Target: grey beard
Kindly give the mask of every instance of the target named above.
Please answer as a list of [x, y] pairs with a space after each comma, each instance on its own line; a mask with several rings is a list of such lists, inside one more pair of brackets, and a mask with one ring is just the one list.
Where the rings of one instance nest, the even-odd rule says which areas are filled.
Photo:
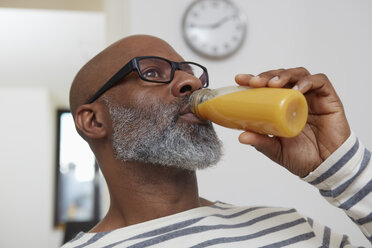
[[[105, 101], [111, 115], [113, 128], [112, 144], [114, 152], [116, 158], [124, 162], [132, 161], [174, 167], [190, 170], [203, 169], [216, 164], [220, 159], [222, 155], [222, 144], [213, 128], [211, 123], [204, 125], [186, 122], [179, 119], [179, 114], [181, 110], [187, 103], [187, 99], [181, 99], [174, 103], [164, 104], [159, 100], [149, 103], [148, 100], [137, 101], [134, 107], [126, 107], [114, 106], [107, 99]], [[145, 107], [143, 103], [147, 103]]]

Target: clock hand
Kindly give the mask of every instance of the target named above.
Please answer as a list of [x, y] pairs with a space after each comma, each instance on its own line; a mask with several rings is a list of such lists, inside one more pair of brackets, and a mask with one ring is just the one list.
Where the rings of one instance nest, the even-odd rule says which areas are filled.
[[238, 16], [237, 13], [234, 13], [234, 14], [223, 18], [223, 19], [216, 23], [212, 25], [211, 24], [211, 28], [216, 28], [220, 26], [224, 23], [228, 21], [237, 17]]
[[192, 27], [203, 28], [209, 28], [214, 29], [220, 26], [227, 21], [236, 17], [237, 16], [236, 12], [235, 14], [228, 16], [226, 16], [217, 22], [212, 24], [203, 24], [205, 25], [201, 24], [197, 25], [198, 24], [192, 24]]

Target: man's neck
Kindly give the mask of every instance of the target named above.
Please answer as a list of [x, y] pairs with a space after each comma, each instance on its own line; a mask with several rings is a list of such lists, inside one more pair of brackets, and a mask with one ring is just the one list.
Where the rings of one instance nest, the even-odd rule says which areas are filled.
[[212, 204], [204, 199], [199, 199], [196, 175], [196, 172], [173, 168], [148, 164], [136, 163], [128, 163], [117, 167], [112, 171], [108, 171], [111, 180], [108, 184], [111, 201], [109, 210], [106, 216], [91, 232], [98, 232], [107, 231], [119, 228], [174, 214], [204, 205]]

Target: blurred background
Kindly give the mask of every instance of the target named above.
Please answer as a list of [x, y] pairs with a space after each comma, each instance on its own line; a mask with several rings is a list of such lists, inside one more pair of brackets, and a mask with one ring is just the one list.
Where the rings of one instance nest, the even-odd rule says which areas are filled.
[[[243, 44], [236, 53], [229, 57], [217, 60], [203, 57], [189, 48], [182, 35], [182, 19], [192, 0], [30, 0], [0, 0], [0, 193], [1, 197], [0, 214], [0, 247], [60, 247], [64, 236], [64, 225], [55, 225], [56, 177], [59, 150], [58, 109], [68, 109], [68, 96], [70, 84], [78, 70], [91, 58], [108, 45], [120, 38], [132, 34], [150, 34], [165, 39], [187, 60], [195, 61], [206, 66], [210, 74], [211, 88], [233, 85], [235, 73], [257, 74], [266, 70], [303, 66], [313, 73], [325, 73], [333, 83], [344, 104], [349, 121], [353, 130], [367, 147], [372, 148], [372, 103], [371, 99], [372, 81], [369, 74], [372, 67], [372, 0], [232, 0], [246, 16], [247, 30]], [[358, 229], [341, 211], [330, 206], [319, 194], [316, 189], [305, 183], [251, 148], [238, 143], [237, 138], [240, 132], [216, 126], [217, 131], [225, 145], [225, 155], [218, 166], [199, 173], [200, 195], [213, 201], [217, 200], [239, 205], [267, 205], [291, 207], [340, 233], [347, 234], [354, 245], [370, 245]], [[101, 182], [100, 199], [100, 215], [104, 215], [109, 203], [105, 186]], [[74, 149], [77, 155], [88, 156], [82, 150]]]

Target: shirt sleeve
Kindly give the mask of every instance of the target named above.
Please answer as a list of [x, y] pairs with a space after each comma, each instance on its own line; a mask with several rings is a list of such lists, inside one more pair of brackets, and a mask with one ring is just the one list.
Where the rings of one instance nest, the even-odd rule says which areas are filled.
[[372, 171], [371, 152], [366, 149], [356, 136], [352, 133], [350, 137], [328, 158], [314, 171], [302, 179], [318, 188], [322, 196], [333, 205], [343, 210], [359, 227], [368, 240], [372, 243], [372, 196], [371, 192], [372, 188]]

